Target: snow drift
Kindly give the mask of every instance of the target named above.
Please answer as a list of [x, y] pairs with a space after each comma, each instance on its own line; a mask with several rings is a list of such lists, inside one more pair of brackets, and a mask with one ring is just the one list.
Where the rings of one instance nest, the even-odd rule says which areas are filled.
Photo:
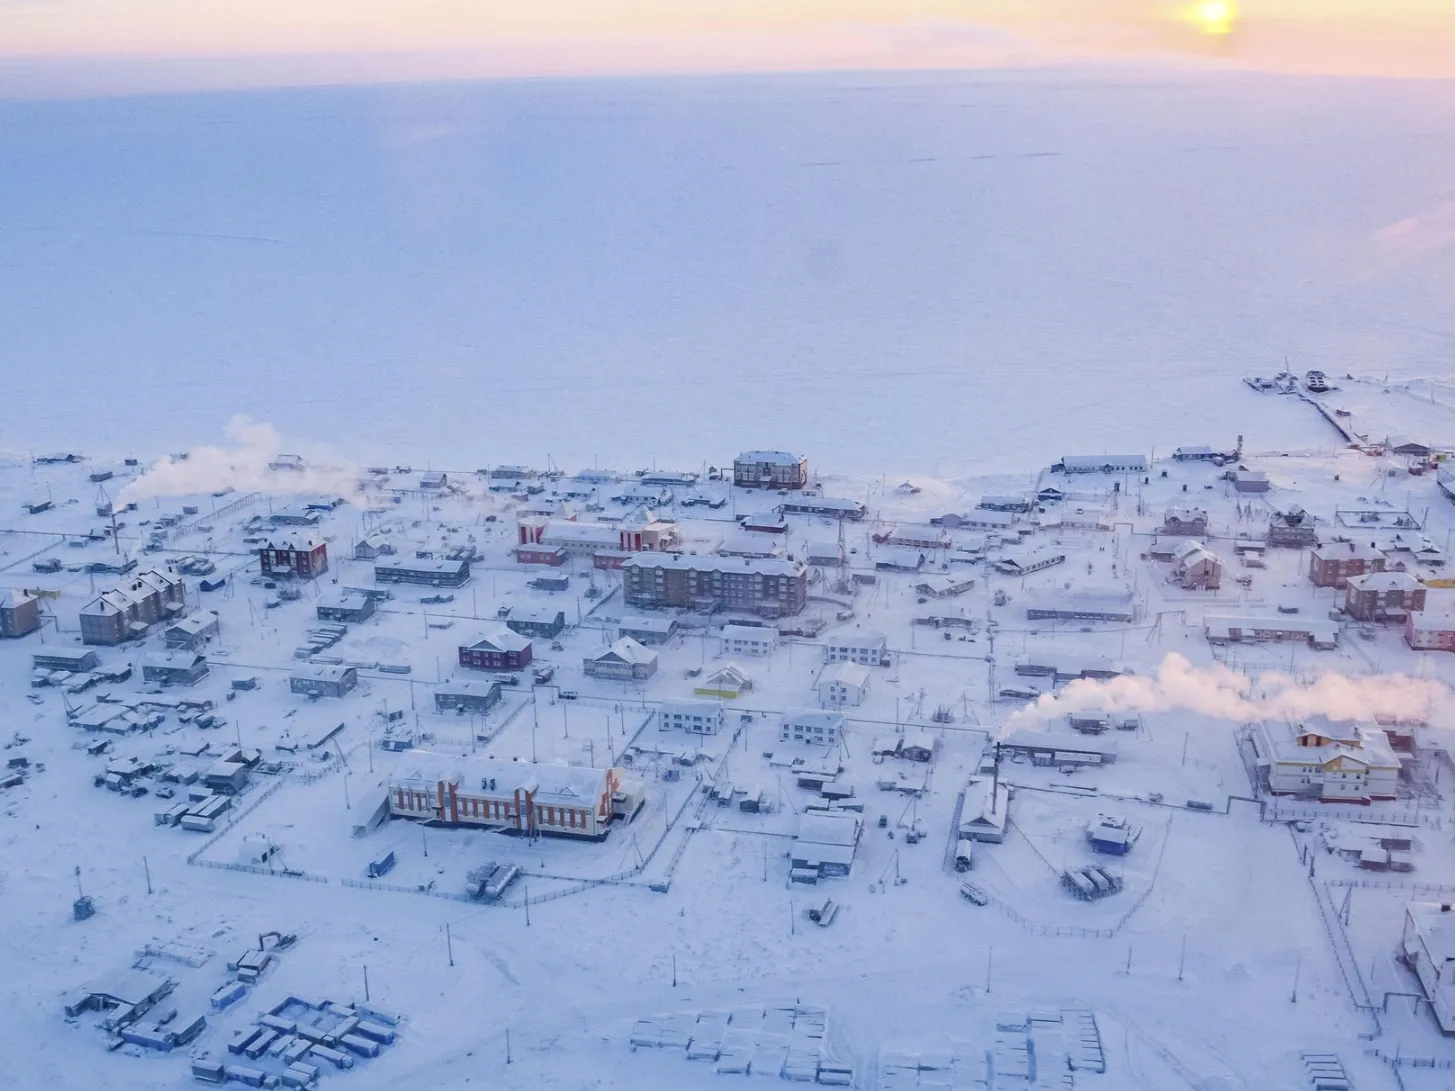
[[224, 429], [233, 447], [203, 446], [190, 449], [184, 455], [163, 457], [121, 491], [119, 499], [127, 503], [156, 497], [198, 495], [225, 490], [279, 494], [328, 493], [344, 495], [357, 489], [358, 475], [356, 468], [341, 465], [325, 451], [312, 450], [299, 468], [273, 468], [283, 451], [281, 437], [273, 425], [237, 414]]
[[1251, 678], [1220, 664], [1197, 668], [1181, 655], [1169, 652], [1153, 676], [1126, 675], [1106, 680], [1084, 679], [1071, 682], [1058, 693], [1044, 695], [1012, 715], [1005, 726], [1010, 729], [1035, 726], [1067, 713], [1097, 709], [1110, 712], [1143, 713], [1182, 711], [1243, 722], [1282, 717], [1298, 719], [1322, 714], [1340, 720], [1428, 721], [1433, 711], [1455, 709], [1450, 689], [1441, 682], [1394, 674], [1354, 677], [1327, 671], [1310, 684], [1303, 684], [1290, 675], [1274, 672]]

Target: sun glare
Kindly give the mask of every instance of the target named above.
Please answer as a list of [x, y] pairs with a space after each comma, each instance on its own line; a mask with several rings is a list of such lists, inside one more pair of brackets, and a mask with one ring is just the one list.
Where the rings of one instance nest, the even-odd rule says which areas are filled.
[[1235, 28], [1237, 19], [1237, 10], [1233, 0], [1201, 0], [1188, 9], [1187, 18], [1199, 31], [1210, 36], [1225, 36], [1231, 34]]

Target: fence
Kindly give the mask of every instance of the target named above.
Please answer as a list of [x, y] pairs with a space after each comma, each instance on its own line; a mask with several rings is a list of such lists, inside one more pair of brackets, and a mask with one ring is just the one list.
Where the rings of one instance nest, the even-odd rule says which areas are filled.
[[1061, 926], [1040, 924], [1029, 920], [1011, 907], [986, 891], [990, 904], [1033, 935], [1042, 936], [1068, 936], [1082, 938], [1112, 939], [1115, 935], [1115, 929], [1099, 928], [1088, 928], [1077, 926]]
[[274, 869], [248, 864], [202, 860], [196, 860], [195, 866], [288, 878], [324, 884], [330, 883], [328, 878], [285, 869]]
[[1328, 879], [1326, 885], [1332, 887], [1352, 887], [1370, 889], [1392, 889], [1407, 890], [1418, 893], [1446, 893], [1455, 892], [1455, 884], [1440, 884], [1392, 880], [1356, 879]]
[[198, 848], [185, 857], [185, 862], [189, 865], [197, 864], [201, 855], [208, 850], [240, 821], [254, 810], [282, 787], [283, 781], [277, 781], [256, 795], [244, 809], [230, 811], [229, 816], [223, 826], [219, 829]]
[[1332, 902], [1326, 885], [1311, 877], [1309, 881], [1319, 910], [1320, 918], [1332, 947], [1336, 963], [1349, 991], [1351, 999], [1356, 1009], [1369, 1013], [1378, 1027], [1377, 1010], [1368, 993], [1358, 969], [1357, 963], [1347, 937], [1338, 921], [1338, 913]]
[[1269, 822], [1282, 822], [1302, 820], [1319, 820], [1344, 821], [1364, 824], [1393, 825], [1412, 827], [1420, 825], [1418, 812], [1371, 811], [1363, 808], [1311, 807], [1291, 807], [1272, 800], [1264, 804], [1263, 820]]
[[429, 896], [461, 902], [474, 902], [478, 900], [462, 892], [453, 892], [437, 890], [430, 886], [406, 886], [378, 882], [373, 880], [361, 880], [350, 878], [343, 878], [338, 881], [344, 887]]

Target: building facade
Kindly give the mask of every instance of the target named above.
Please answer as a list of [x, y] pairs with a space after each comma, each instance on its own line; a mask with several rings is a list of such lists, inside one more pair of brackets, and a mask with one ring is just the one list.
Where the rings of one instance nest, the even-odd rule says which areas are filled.
[[746, 488], [791, 489], [795, 490], [805, 488], [808, 482], [807, 458], [780, 451], [760, 451], [743, 452], [733, 461], [733, 485]]
[[310, 541], [289, 540], [278, 542], [269, 541], [258, 549], [261, 574], [267, 578], [289, 578], [312, 579], [328, 571], [327, 545], [322, 542], [314, 543]]
[[624, 602], [634, 608], [677, 608], [742, 610], [770, 618], [800, 613], [807, 599], [807, 569], [797, 562], [777, 559], [741, 559], [703, 556], [644, 553], [634, 554], [622, 564]]
[[726, 655], [745, 655], [759, 657], [771, 655], [777, 648], [779, 635], [777, 629], [763, 626], [739, 625], [725, 625], [721, 632], [721, 650]]
[[547, 607], [513, 610], [505, 622], [506, 627], [519, 635], [547, 639], [554, 639], [566, 628], [566, 620], [564, 611]]
[[605, 837], [612, 821], [614, 796], [625, 784], [625, 771], [619, 768], [597, 769], [536, 763], [480, 760], [470, 761], [461, 769], [439, 772], [417, 771], [391, 780], [388, 784], [390, 815], [446, 825], [473, 826], [508, 830], [528, 836], [553, 835], [598, 840]]
[[457, 587], [464, 584], [471, 577], [470, 562], [464, 559], [399, 558], [375, 561], [375, 582]]
[[462, 711], [474, 714], [486, 714], [501, 701], [502, 688], [500, 682], [466, 680], [449, 682], [437, 688], [434, 694], [436, 712]]
[[156, 569], [138, 574], [116, 588], [104, 593], [82, 608], [79, 617], [83, 643], [93, 645], [114, 645], [144, 636], [151, 625], [179, 615], [185, 607], [185, 586], [180, 578]]
[[1309, 795], [1324, 801], [1364, 803], [1394, 799], [1401, 767], [1385, 732], [1375, 725], [1333, 720], [1319, 715], [1302, 721], [1263, 721], [1249, 734], [1259, 767], [1265, 771], [1269, 791], [1274, 794]]
[[832, 637], [825, 643], [825, 660], [830, 663], [845, 662], [877, 666], [887, 663], [889, 659], [887, 640], [883, 635], [877, 633], [854, 636], [847, 635]]
[[0, 638], [16, 638], [24, 636], [40, 627], [39, 602], [37, 598], [22, 591], [0, 591]]
[[583, 671], [589, 677], [625, 681], [643, 681], [656, 673], [658, 664], [657, 654], [629, 637], [621, 637], [610, 645], [583, 659]]
[[1356, 620], [1367, 621], [1403, 620], [1413, 611], [1423, 611], [1426, 603], [1427, 589], [1413, 576], [1405, 572], [1369, 572], [1346, 580], [1345, 611]]
[[723, 706], [719, 701], [683, 698], [663, 701], [656, 712], [658, 730], [680, 730], [690, 734], [715, 735], [721, 730], [723, 723]]
[[358, 677], [356, 668], [346, 666], [317, 665], [295, 671], [290, 677], [290, 692], [309, 696], [338, 698], [343, 697], [357, 685]]
[[866, 667], [854, 662], [836, 662], [828, 665], [822, 673], [816, 687], [821, 705], [829, 709], [860, 705], [868, 694], [870, 674]]
[[1419, 611], [1409, 613], [1405, 622], [1405, 641], [1412, 650], [1432, 650], [1455, 651], [1455, 596], [1442, 595], [1438, 600], [1427, 600], [1427, 606]]
[[1371, 572], [1384, 572], [1386, 567], [1386, 558], [1384, 553], [1371, 544], [1367, 545], [1353, 542], [1336, 542], [1318, 546], [1310, 553], [1309, 577], [1316, 586], [1344, 589], [1349, 578]]
[[826, 746], [836, 745], [842, 737], [844, 720], [843, 714], [835, 711], [806, 709], [785, 713], [780, 726], [779, 741]]
[[505, 670], [520, 670], [529, 666], [533, 656], [532, 641], [502, 625], [498, 625], [486, 630], [474, 643], [458, 647], [458, 660], [460, 666], [472, 669]]

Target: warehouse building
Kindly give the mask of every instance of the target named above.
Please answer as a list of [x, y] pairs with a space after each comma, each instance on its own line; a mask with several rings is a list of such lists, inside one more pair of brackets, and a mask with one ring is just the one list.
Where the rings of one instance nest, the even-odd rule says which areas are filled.
[[401, 583], [431, 586], [459, 587], [471, 577], [470, 562], [464, 559], [396, 558], [376, 559], [375, 568], [375, 580], [380, 583]]

